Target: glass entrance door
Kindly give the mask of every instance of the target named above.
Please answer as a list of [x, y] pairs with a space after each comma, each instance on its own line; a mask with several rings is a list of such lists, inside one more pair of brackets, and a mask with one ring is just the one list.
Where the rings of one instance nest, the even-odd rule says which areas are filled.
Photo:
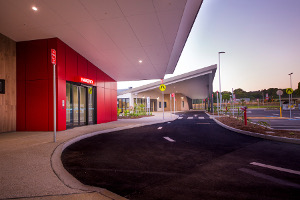
[[87, 90], [87, 88], [85, 87], [80, 86], [79, 89], [80, 87], [80, 116], [79, 114], [80, 120], [80, 125], [86, 125], [87, 119], [87, 114], [86, 109], [87, 111], [86, 106], [87, 106], [86, 102], [87, 94], [86, 96]]
[[79, 91], [79, 86], [73, 85], [72, 85], [73, 101], [73, 126], [78, 126], [79, 124], [79, 93], [78, 89]]
[[95, 100], [95, 92], [93, 87], [88, 87], [88, 124], [94, 124], [95, 122], [95, 102], [94, 104]]
[[66, 83], [66, 126], [68, 127], [73, 126], [73, 102], [72, 85], [70, 83]]
[[95, 99], [96, 95], [95, 92], [95, 88], [91, 86], [80, 85], [78, 84], [67, 83], [66, 86], [66, 123], [67, 127], [82, 126], [82, 125], [93, 124], [96, 122], [95, 105]]

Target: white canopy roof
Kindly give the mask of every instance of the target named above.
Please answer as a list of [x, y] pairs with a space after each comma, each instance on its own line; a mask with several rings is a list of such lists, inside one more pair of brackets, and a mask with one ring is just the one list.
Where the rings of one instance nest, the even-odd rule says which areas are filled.
[[[163, 78], [165, 74], [173, 73], [195, 19], [203, 0], [41, 0], [37, 1], [27, 0], [0, 0], [0, 32], [10, 38], [16, 41], [23, 41], [57, 37], [74, 49], [117, 81], [152, 79]], [[33, 5], [37, 8], [37, 12], [32, 9]]]

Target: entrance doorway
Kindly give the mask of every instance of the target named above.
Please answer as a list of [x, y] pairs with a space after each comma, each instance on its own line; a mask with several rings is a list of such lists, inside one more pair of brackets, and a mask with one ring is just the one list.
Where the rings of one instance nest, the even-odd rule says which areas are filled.
[[76, 83], [72, 83], [68, 82], [66, 84], [66, 124], [67, 128], [73, 127], [76, 126], [81, 126], [91, 124], [95, 124], [96, 122], [95, 105], [96, 91], [95, 87]]

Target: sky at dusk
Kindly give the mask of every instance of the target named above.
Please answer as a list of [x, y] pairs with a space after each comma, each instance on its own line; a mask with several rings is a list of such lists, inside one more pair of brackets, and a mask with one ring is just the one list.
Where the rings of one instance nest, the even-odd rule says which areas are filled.
[[[292, 86], [295, 90], [300, 80], [300, 0], [204, 0], [189, 37], [176, 67], [174, 74], [165, 76], [167, 78], [195, 70], [218, 63], [218, 51], [224, 51], [227, 53], [221, 55], [221, 79], [222, 91], [240, 88], [249, 91], [272, 88], [285, 88], [290, 87], [290, 78], [289, 73], [293, 72], [292, 79]], [[153, 82], [153, 81], [118, 82], [118, 89], [138, 86]], [[219, 90], [219, 73], [218, 69], [215, 76], [214, 83], [214, 91]]]

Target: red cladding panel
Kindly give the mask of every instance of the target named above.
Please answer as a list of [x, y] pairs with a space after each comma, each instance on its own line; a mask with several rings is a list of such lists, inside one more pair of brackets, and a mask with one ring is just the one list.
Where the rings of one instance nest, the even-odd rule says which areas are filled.
[[74, 50], [67, 46], [66, 47], [66, 80], [69, 81], [74, 81], [74, 83], [77, 76], [77, 54]]
[[26, 131], [47, 131], [49, 130], [48, 123], [48, 80], [39, 80], [35, 81], [27, 81], [26, 84]]
[[95, 81], [96, 84], [97, 82], [97, 73], [98, 69], [97, 71], [98, 68], [92, 64], [93, 63], [88, 62], [88, 69], [87, 78], [91, 79]]
[[26, 80], [39, 80], [44, 79], [44, 80], [48, 79], [47, 55], [48, 51], [47, 50], [47, 40], [34, 40], [36, 41], [31, 41], [27, 43], [26, 52], [26, 59], [25, 57], [26, 63]]
[[105, 122], [107, 122], [111, 121], [112, 106], [111, 91], [110, 89], [106, 89], [105, 87], [105, 96], [104, 94], [105, 98]]
[[117, 83], [114, 79], [111, 83], [111, 89], [113, 90], [117, 90]]
[[113, 121], [117, 121], [117, 91], [115, 90], [111, 90], [111, 108], [112, 108], [111, 112], [112, 110], [111, 115], [111, 120]]
[[105, 78], [105, 73], [103, 72], [99, 69], [97, 71], [97, 86], [100, 87], [104, 88]]
[[97, 87], [97, 124], [99, 124], [105, 122], [105, 103], [104, 92], [104, 88], [100, 87]]
[[26, 80], [25, 74], [25, 58], [26, 46], [26, 42], [17, 42], [16, 45], [16, 64], [17, 80]]
[[87, 67], [87, 60], [83, 57], [80, 55], [78, 55], [78, 76], [83, 77], [87, 77], [87, 70], [88, 72]]
[[112, 80], [106, 73], [105, 76], [105, 88], [107, 89], [111, 89], [111, 84]]
[[[58, 79], [57, 82], [57, 130], [59, 131], [66, 130], [66, 81], [64, 80]], [[63, 100], [64, 102], [64, 108], [63, 105]]]
[[[48, 107], [48, 120], [49, 118], [48, 123], [49, 131], [53, 131], [53, 123], [54, 125], [53, 120], [53, 78], [51, 79], [49, 79], [48, 84], [48, 104], [49, 102]], [[56, 83], [57, 85], [57, 80]]]
[[57, 67], [56, 65], [57, 72], [57, 78], [59, 79], [66, 80], [66, 46], [61, 40], [57, 39]]
[[16, 127], [17, 131], [24, 131], [26, 130], [25, 121], [26, 123], [25, 116], [25, 110], [26, 112], [25, 105], [25, 81], [19, 81], [18, 79], [17, 84], [17, 118]]

